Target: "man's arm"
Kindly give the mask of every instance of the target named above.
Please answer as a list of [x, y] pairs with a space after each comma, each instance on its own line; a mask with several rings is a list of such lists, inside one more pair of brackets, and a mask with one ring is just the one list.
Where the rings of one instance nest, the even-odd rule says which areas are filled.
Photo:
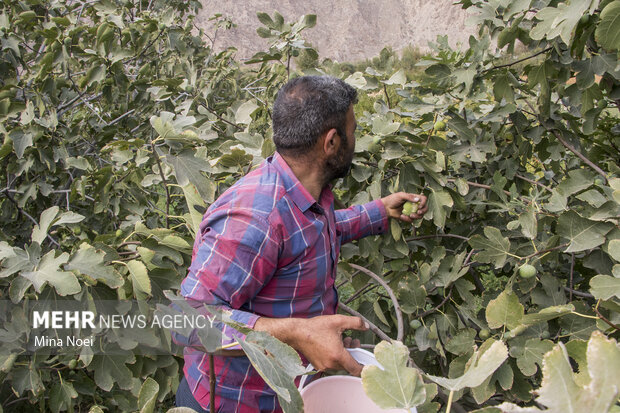
[[[371, 235], [375, 235], [383, 233], [388, 230], [388, 218], [393, 218], [410, 223], [417, 219], [421, 218], [427, 210], [426, 201], [426, 197], [422, 195], [411, 194], [403, 192], [399, 192], [366, 204], [353, 206], [349, 208], [335, 211], [336, 223], [336, 228], [341, 234], [341, 242], [342, 244]], [[408, 201], [420, 204], [417, 212], [408, 216], [402, 214], [403, 204]]]
[[342, 315], [327, 315], [307, 319], [299, 318], [291, 318], [277, 319], [260, 317], [253, 328], [258, 331], [265, 331], [302, 353], [315, 368], [320, 371], [329, 370], [339, 370], [344, 369], [353, 375], [359, 376], [363, 366], [356, 361], [345, 348], [342, 338], [342, 332], [349, 329], [364, 331], [368, 329], [368, 325], [360, 318]]

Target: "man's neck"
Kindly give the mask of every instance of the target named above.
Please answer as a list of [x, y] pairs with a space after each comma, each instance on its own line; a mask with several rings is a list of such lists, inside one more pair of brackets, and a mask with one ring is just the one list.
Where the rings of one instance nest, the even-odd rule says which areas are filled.
[[323, 172], [320, 165], [317, 163], [308, 162], [287, 156], [281, 155], [283, 159], [284, 159], [300, 182], [317, 202], [318, 202], [323, 189], [327, 184], [324, 179]]

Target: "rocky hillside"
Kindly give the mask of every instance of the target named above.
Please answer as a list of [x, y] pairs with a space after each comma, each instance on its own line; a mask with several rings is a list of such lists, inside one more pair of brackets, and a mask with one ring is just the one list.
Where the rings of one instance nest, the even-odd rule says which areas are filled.
[[427, 49], [428, 42], [435, 40], [437, 35], [448, 35], [451, 44], [466, 43], [469, 36], [474, 31], [472, 27], [465, 24], [467, 13], [457, 5], [453, 5], [454, 0], [341, 0], [337, 2], [321, 0], [263, 0], [241, 1], [202, 0], [203, 8], [197, 18], [197, 24], [209, 34], [213, 34], [213, 24], [207, 20], [217, 12], [231, 18], [237, 27], [227, 31], [220, 30], [217, 35], [216, 48], [227, 46], [236, 46], [239, 51], [238, 57], [248, 58], [258, 51], [265, 50], [267, 43], [256, 34], [256, 28], [261, 25], [256, 16], [257, 11], [268, 12], [271, 16], [277, 10], [289, 21], [296, 20], [301, 14], [316, 14], [318, 18], [317, 25], [306, 32], [306, 37], [318, 50], [322, 58], [328, 57], [340, 61], [356, 61], [377, 56], [382, 48], [389, 45], [398, 50], [408, 45], [412, 45], [421, 49]]

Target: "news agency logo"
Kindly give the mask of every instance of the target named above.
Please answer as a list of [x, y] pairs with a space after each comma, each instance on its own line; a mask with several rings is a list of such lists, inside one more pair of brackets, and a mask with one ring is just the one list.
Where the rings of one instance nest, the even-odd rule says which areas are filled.
[[200, 350], [203, 342], [227, 344], [222, 312], [214, 308], [201, 307], [193, 308], [182, 298], [176, 300], [145, 301], [131, 300], [91, 300], [57, 299], [51, 300], [37, 300], [14, 303], [9, 300], [0, 300], [0, 330], [7, 334], [0, 334], [0, 355], [15, 354], [31, 355], [39, 353], [84, 355], [95, 354], [120, 355], [129, 352], [146, 355], [181, 355], [185, 346], [191, 346]]
[[106, 329], [135, 328], [143, 329], [148, 327], [152, 328], [181, 329], [189, 328], [194, 329], [214, 328], [214, 323], [217, 317], [213, 315], [203, 315], [165, 314], [161, 315], [155, 314], [149, 324], [146, 315], [123, 315], [119, 314], [107, 315], [100, 315], [96, 317], [94, 312], [90, 311], [33, 311], [33, 329], [41, 328], [50, 329], [66, 329], [77, 328]]

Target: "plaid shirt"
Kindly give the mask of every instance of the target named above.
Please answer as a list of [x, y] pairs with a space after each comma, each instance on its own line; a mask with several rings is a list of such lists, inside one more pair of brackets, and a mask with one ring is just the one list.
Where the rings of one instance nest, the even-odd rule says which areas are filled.
[[[335, 212], [333, 206], [334, 197], [330, 188], [324, 188], [318, 203], [299, 181], [280, 154], [276, 153], [226, 191], [210, 206], [203, 219], [194, 245], [192, 263], [181, 287], [181, 295], [193, 301], [231, 308], [233, 320], [252, 327], [260, 316], [276, 318], [293, 317], [307, 318], [336, 313], [338, 298], [335, 283], [340, 245], [370, 235], [384, 233], [387, 228], [387, 215], [381, 200]], [[216, 412], [281, 412], [276, 396], [245, 357], [227, 357], [215, 356], [215, 368], [217, 379]], [[205, 409], [209, 402], [208, 355], [187, 346], [184, 351], [184, 372], [194, 397]], [[225, 335], [232, 336], [231, 331], [224, 331]]]

